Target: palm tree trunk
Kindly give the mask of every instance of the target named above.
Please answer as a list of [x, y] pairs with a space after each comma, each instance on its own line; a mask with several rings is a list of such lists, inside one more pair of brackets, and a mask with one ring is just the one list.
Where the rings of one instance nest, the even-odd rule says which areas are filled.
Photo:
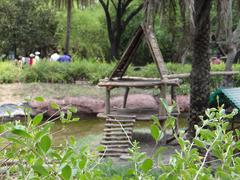
[[70, 40], [71, 26], [71, 21], [72, 5], [72, 0], [68, 0], [67, 3], [67, 20], [66, 35], [65, 48], [65, 52], [68, 53], [69, 53]]
[[190, 97], [190, 113], [189, 132], [192, 137], [195, 133], [194, 125], [199, 124], [200, 121], [199, 116], [204, 114], [204, 112], [208, 105], [208, 100], [210, 92], [209, 86], [210, 82], [210, 64], [208, 54], [209, 46], [210, 22], [210, 18], [211, 0], [195, 0], [194, 5], [195, 9], [194, 16], [195, 29], [193, 43], [193, 56], [192, 69], [190, 77], [191, 94]]

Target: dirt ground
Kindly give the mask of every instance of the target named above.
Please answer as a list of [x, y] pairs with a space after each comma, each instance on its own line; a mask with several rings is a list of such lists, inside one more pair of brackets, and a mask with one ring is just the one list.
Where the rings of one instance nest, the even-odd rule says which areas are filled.
[[[105, 97], [105, 90], [104, 88], [100, 88], [97, 86], [95, 86], [87, 84], [60, 84], [38, 83], [13, 83], [11, 84], [0, 84], [0, 106], [1, 104], [12, 103], [19, 103], [23, 102], [26, 98], [33, 98], [39, 96], [41, 96], [45, 98], [61, 98], [67, 96], [89, 96], [103, 98]], [[153, 93], [153, 91], [151, 90], [132, 89], [130, 93]], [[112, 95], [124, 94], [124, 89], [117, 89], [112, 91]]]

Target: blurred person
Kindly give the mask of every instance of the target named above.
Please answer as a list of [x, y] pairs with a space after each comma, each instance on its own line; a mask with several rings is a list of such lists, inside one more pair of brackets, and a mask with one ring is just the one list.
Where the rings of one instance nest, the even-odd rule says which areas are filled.
[[37, 51], [35, 53], [35, 58], [36, 62], [39, 62], [40, 60], [40, 53], [41, 52]]
[[50, 57], [50, 61], [58, 61], [58, 60], [60, 57], [59, 53], [56, 49], [54, 52]]
[[60, 56], [58, 60], [58, 62], [65, 62], [70, 63], [71, 61], [71, 57], [68, 53], [64, 52], [64, 55]]
[[32, 52], [29, 56], [29, 65], [32, 66], [36, 64], [36, 61], [35, 56]]

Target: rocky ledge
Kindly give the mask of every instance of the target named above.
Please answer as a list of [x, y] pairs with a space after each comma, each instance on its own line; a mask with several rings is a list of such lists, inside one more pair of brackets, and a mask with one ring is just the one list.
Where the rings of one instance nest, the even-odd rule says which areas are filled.
[[[56, 103], [62, 107], [70, 106], [74, 106], [77, 107], [79, 116], [80, 115], [90, 115], [95, 116], [99, 113], [105, 112], [104, 111], [105, 105], [104, 100], [92, 97], [82, 96], [78, 97], [66, 97], [62, 99], [48, 99], [43, 102], [30, 102], [29, 105], [33, 110], [34, 115], [35, 114], [43, 112], [46, 112], [46, 115], [50, 116], [54, 114], [56, 112], [50, 107], [51, 102], [55, 102]], [[127, 108], [147, 108], [156, 109], [156, 111], [159, 107], [159, 100], [153, 96], [145, 94], [131, 94], [133, 95], [129, 95], [127, 103]], [[177, 103], [179, 106], [181, 112], [188, 112], [189, 110], [189, 96], [177, 96]], [[123, 96], [117, 96], [111, 98], [111, 108], [121, 108], [123, 103]], [[170, 101], [170, 97], [167, 97], [167, 100]]]

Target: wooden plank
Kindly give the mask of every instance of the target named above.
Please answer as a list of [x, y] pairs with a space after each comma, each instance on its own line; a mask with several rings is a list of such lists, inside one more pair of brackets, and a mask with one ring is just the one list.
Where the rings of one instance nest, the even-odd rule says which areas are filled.
[[134, 53], [138, 47], [142, 39], [143, 34], [143, 30], [141, 26], [139, 26], [133, 37], [130, 41], [128, 45], [123, 54], [118, 63], [115, 67], [112, 73], [109, 78], [110, 79], [112, 79], [114, 77], [122, 77], [124, 74], [131, 61], [131, 58], [130, 58]]
[[[210, 75], [213, 76], [219, 76], [234, 75], [238, 75], [239, 73], [239, 71], [218, 71], [216, 72], [210, 72]], [[164, 77], [171, 79], [174, 78], [188, 78], [190, 77], [190, 73], [183, 73], [181, 74], [173, 74], [165, 75]]]
[[124, 96], [123, 104], [123, 108], [126, 108], [127, 100], [129, 92], [129, 89], [131, 88], [127, 87], [126, 88]]
[[115, 141], [120, 140], [126, 140], [133, 139], [129, 137], [128, 139], [127, 136], [114, 136], [116, 137], [110, 136], [112, 137], [105, 137], [102, 139], [108, 141], [111, 140], [112, 141], [117, 140]]
[[[121, 128], [108, 128], [103, 130], [106, 132], [111, 131], [123, 131], [123, 129]], [[132, 128], [124, 128], [125, 131], [131, 131], [134, 129]]]
[[123, 124], [119, 125], [121, 124], [108, 124], [110, 123], [104, 125], [107, 127], [122, 127], [120, 126], [125, 127], [132, 127], [135, 125], [133, 123]]
[[106, 94], [105, 107], [106, 109], [105, 110], [106, 112], [104, 113], [109, 114], [110, 112], [110, 89], [106, 88]]
[[121, 123], [128, 123], [135, 122], [135, 120], [125, 120], [111, 119], [106, 119], [106, 122], [110, 122]]
[[[166, 97], [167, 89], [166, 85], [162, 85], [160, 88], [160, 98], [164, 99], [165, 101]], [[165, 107], [162, 105], [160, 105], [159, 108], [159, 116], [166, 116], [167, 114]]]
[[176, 91], [176, 86], [171, 86], [171, 98], [172, 104], [174, 100], [176, 103], [176, 96], [177, 98]]
[[113, 114], [109, 114], [108, 117], [120, 118], [124, 118], [135, 119], [136, 117], [136, 115], [121, 115]]
[[165, 80], [158, 81], [154, 80], [144, 81], [113, 81], [107, 81], [103, 82], [103, 81], [98, 84], [98, 86], [107, 87], [154, 87], [159, 86], [164, 84], [173, 85], [179, 85], [179, 81], [177, 80], [178, 81], [171, 79], [163, 79]]
[[105, 148], [112, 148], [125, 147], [129, 147], [129, 144], [117, 144], [115, 145], [105, 145]]
[[126, 140], [122, 141], [116, 141], [112, 140], [114, 141], [102, 141], [101, 144], [130, 144], [130, 142]]
[[160, 49], [158, 45], [157, 40], [153, 32], [152, 28], [149, 28], [151, 27], [147, 25], [143, 25], [143, 28], [145, 36], [146, 41], [150, 50], [150, 52], [154, 60], [157, 65], [157, 68], [159, 72], [161, 80], [162, 79], [163, 79], [165, 74], [167, 74], [167, 71], [165, 66], [164, 63], [163, 57], [161, 53]]
[[111, 157], [118, 157], [122, 155], [122, 153], [99, 153], [99, 156], [106, 157], [106, 156]]
[[[105, 152], [107, 153], [116, 152], [127, 153], [130, 151], [128, 149], [124, 148], [125, 149], [121, 148], [108, 148], [110, 149], [106, 149]], [[104, 151], [103, 150], [103, 152], [104, 152]]]
[[104, 135], [127, 135], [125, 134], [130, 135], [133, 133], [131, 132], [105, 132]]

